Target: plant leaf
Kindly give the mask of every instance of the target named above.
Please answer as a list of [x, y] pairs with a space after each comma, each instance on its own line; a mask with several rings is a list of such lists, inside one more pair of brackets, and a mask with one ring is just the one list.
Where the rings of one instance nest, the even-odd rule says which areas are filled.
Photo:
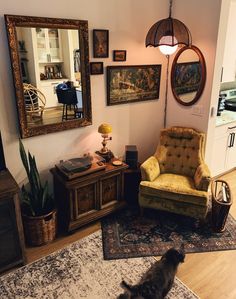
[[26, 153], [24, 147], [23, 143], [22, 142], [20, 138], [19, 141], [19, 147], [21, 159], [24, 167], [26, 171], [28, 178], [29, 176], [29, 167]]

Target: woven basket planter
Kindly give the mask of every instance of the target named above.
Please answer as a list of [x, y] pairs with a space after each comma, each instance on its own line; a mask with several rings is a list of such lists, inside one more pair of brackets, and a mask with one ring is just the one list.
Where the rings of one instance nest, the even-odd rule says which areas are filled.
[[54, 240], [56, 235], [56, 229], [57, 225], [56, 216], [56, 209], [46, 215], [34, 217], [24, 215], [22, 216], [23, 220], [24, 231], [27, 244], [33, 246], [38, 246], [46, 244]]

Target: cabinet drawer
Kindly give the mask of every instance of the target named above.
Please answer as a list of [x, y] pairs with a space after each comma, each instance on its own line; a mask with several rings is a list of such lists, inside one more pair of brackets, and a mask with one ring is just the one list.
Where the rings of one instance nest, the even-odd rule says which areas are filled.
[[233, 123], [229, 123], [225, 125], [219, 126], [216, 127], [214, 135], [216, 139], [217, 138], [223, 136], [227, 134], [232, 130], [234, 129], [235, 131], [236, 127], [236, 122], [231, 122]]
[[110, 204], [116, 202], [120, 200], [120, 196], [121, 180], [121, 175], [120, 173], [105, 178], [100, 180], [101, 196], [101, 207], [103, 207], [105, 205]]

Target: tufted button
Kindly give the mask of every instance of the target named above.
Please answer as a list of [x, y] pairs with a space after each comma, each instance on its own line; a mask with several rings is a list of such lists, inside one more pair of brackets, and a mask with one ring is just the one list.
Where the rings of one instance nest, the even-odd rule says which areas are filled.
[[179, 159], [181, 155], [179, 154], [177, 156]]
[[183, 166], [185, 165], [181, 165], [181, 168], [185, 167]]
[[192, 149], [195, 150], [195, 147], [193, 145]]
[[188, 159], [191, 157], [188, 155], [185, 157]]
[[168, 156], [171, 157], [173, 155], [170, 153], [168, 153]]
[[186, 146], [183, 146], [183, 149], [186, 149]]

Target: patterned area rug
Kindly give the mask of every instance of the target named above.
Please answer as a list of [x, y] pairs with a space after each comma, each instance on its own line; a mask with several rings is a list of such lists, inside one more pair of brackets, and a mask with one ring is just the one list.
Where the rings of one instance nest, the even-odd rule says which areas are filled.
[[[80, 299], [84, 298], [91, 299], [109, 299], [116, 298], [123, 291], [119, 284], [123, 278], [128, 282], [136, 284], [143, 274], [155, 263], [155, 259], [151, 257], [124, 260], [108, 261], [103, 261], [101, 230], [95, 233], [55, 253], [4, 276], [0, 277], [0, 299], [14, 299], [12, 298], [22, 299], [38, 298], [43, 299]], [[194, 299], [198, 298], [195, 294], [184, 285], [181, 281], [176, 278], [174, 285], [167, 297], [169, 299]]]
[[224, 233], [214, 233], [210, 224], [210, 214], [208, 220], [204, 226], [192, 218], [154, 210], [145, 210], [144, 216], [140, 217], [137, 212], [133, 212], [125, 210], [118, 214], [112, 215], [104, 219], [102, 223], [104, 259], [114, 259], [135, 257], [155, 255], [156, 256], [162, 255], [166, 250], [172, 247], [179, 247], [183, 242], [186, 253], [236, 249], [236, 220], [229, 214]]

